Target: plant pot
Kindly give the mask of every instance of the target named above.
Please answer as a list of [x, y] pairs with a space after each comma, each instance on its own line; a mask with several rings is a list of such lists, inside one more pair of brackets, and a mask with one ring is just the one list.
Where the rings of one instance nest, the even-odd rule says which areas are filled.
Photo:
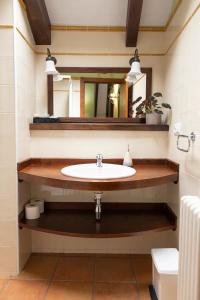
[[161, 115], [157, 113], [150, 113], [146, 114], [146, 124], [151, 125], [157, 125], [161, 124]]
[[163, 107], [163, 112], [162, 119], [161, 123], [164, 124], [166, 124], [170, 123], [172, 115], [172, 111], [168, 109], [164, 108]]

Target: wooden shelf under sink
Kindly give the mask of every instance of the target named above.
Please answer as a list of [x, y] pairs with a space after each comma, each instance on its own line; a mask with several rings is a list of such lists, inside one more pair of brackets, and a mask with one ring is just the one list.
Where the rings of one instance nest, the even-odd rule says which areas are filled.
[[43, 232], [75, 237], [104, 238], [110, 238], [125, 237], [139, 235], [151, 232], [156, 232], [168, 230], [176, 230], [177, 218], [173, 212], [166, 203], [103, 203], [102, 218], [100, 222], [96, 222], [95, 217], [95, 203], [74, 203], [45, 202], [45, 213], [41, 215], [39, 219], [35, 220], [25, 220], [23, 211], [19, 217], [19, 227]]
[[[65, 166], [84, 163], [93, 163], [97, 161], [93, 159], [30, 159], [18, 164], [18, 174], [19, 180], [40, 184], [69, 189], [81, 190], [100, 191], [125, 190], [132, 189], [154, 186], [166, 183], [173, 182], [177, 183], [179, 175], [179, 165], [167, 159], [133, 159], [133, 165], [136, 170], [136, 174], [132, 176], [124, 178], [104, 180], [81, 179], [63, 175], [60, 170]], [[123, 160], [121, 159], [104, 159], [105, 164], [106, 163], [122, 164]]]

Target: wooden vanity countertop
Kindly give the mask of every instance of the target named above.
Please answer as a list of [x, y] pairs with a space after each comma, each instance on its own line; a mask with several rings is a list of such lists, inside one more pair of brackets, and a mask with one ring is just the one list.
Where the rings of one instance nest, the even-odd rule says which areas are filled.
[[[133, 189], [154, 186], [172, 182], [177, 183], [179, 176], [179, 165], [176, 163], [167, 159], [133, 159], [133, 165], [136, 170], [136, 175], [129, 177], [116, 179], [102, 180], [98, 180], [75, 178], [61, 174], [61, 170], [62, 168], [70, 165], [86, 163], [95, 163], [96, 159], [69, 159], [71, 158], [63, 159], [47, 158], [47, 159], [34, 158], [18, 163], [18, 175], [19, 181], [24, 181], [56, 187], [68, 189], [81, 190], [100, 191], [123, 190]], [[105, 163], [122, 164], [122, 159], [104, 159], [103, 162]]]

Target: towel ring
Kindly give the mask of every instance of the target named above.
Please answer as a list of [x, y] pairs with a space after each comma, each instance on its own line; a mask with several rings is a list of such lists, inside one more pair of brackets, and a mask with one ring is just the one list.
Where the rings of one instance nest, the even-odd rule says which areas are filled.
[[[182, 135], [178, 135], [177, 140], [177, 149], [183, 152], [187, 152], [185, 153], [189, 152], [191, 144], [191, 141], [190, 136], [184, 135], [180, 134]], [[186, 138], [188, 141], [188, 147], [185, 149], [179, 146], [180, 137], [181, 138]]]
[[[188, 152], [190, 151], [191, 143], [191, 142], [195, 142], [196, 141], [196, 137], [199, 135], [197, 135], [193, 132], [189, 135], [187, 135], [179, 134], [177, 138], [177, 149], [183, 152], [189, 153]], [[188, 145], [186, 149], [185, 147], [185, 149], [179, 146], [180, 138], [186, 138], [188, 142]]]

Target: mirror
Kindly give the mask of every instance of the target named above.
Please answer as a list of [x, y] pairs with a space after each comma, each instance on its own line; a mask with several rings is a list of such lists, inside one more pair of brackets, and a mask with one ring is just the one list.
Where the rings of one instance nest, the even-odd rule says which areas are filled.
[[130, 68], [72, 68], [58, 67], [57, 69], [64, 78], [60, 81], [54, 81], [51, 75], [48, 76], [48, 107], [49, 113], [62, 118], [83, 118], [99, 120], [102, 119], [122, 119], [136, 118], [135, 109], [137, 107], [133, 107], [132, 102], [140, 96], [144, 99], [151, 94], [152, 74], [152, 68], [143, 68], [141, 74], [133, 85], [129, 86], [125, 79]]
[[80, 99], [80, 116], [87, 118], [108, 118], [106, 117], [112, 118], [127, 117], [128, 100], [128, 96], [127, 92], [128, 88], [127, 84], [124, 79], [98, 78], [81, 78], [80, 83], [81, 88]]

